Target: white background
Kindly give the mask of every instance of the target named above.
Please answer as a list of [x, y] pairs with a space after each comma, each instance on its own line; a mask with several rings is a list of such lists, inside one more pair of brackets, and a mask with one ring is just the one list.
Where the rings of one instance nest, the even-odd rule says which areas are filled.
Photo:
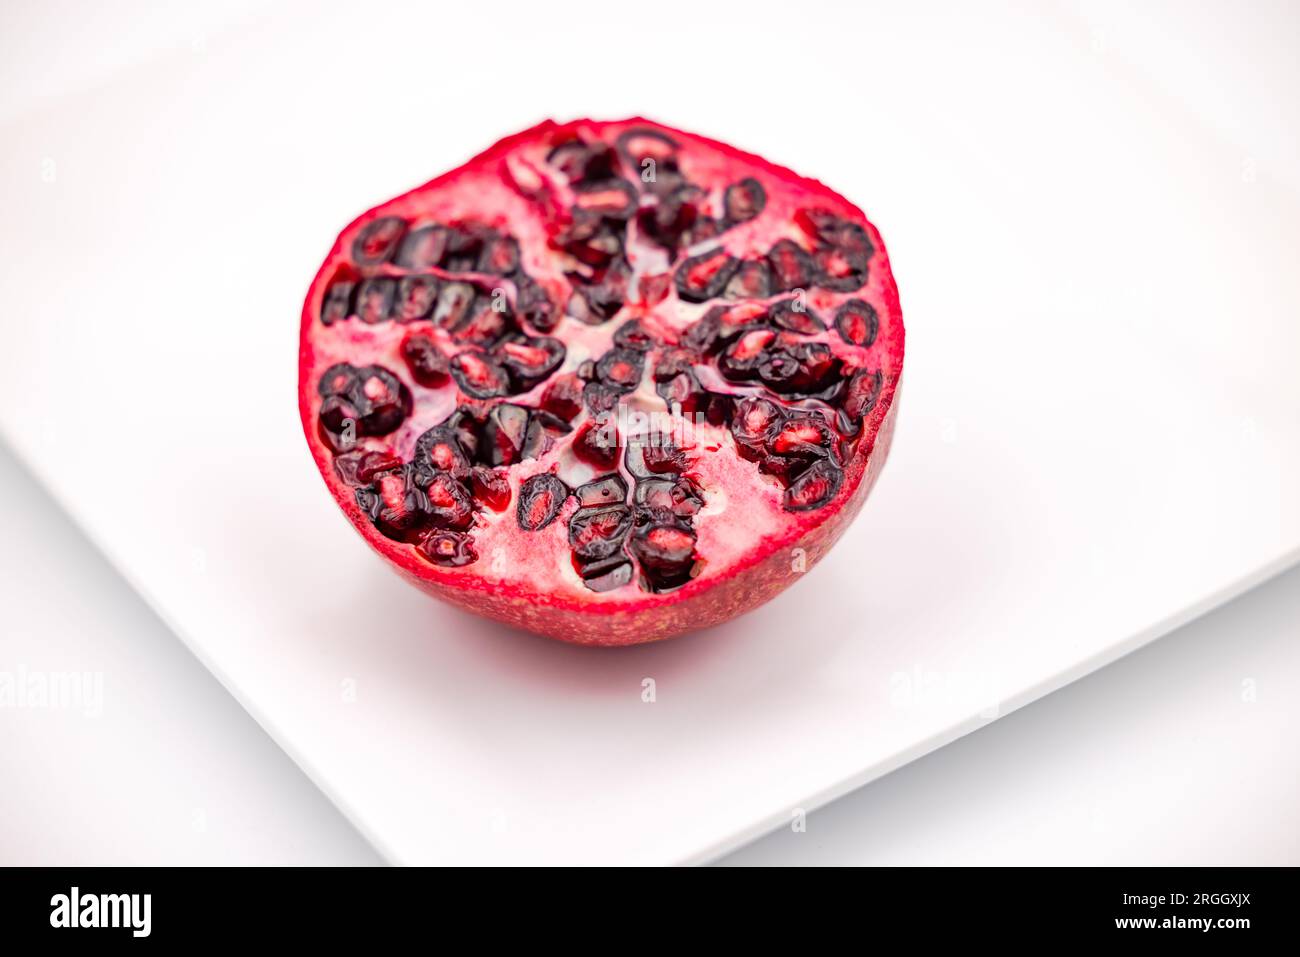
[[[1166, 514], [1152, 514], [1149, 505], [1129, 516], [1128, 529], [1144, 536], [1090, 542], [1081, 568], [1086, 574], [1091, 563], [1096, 585], [1114, 587], [1095, 571], [1099, 561], [1149, 556], [1148, 565], [1137, 564], [1147, 593], [1123, 596], [1128, 612], [1125, 630], [1180, 612], [1180, 604], [1230, 584], [1226, 568], [1234, 578], [1276, 554], [1268, 549], [1293, 547], [1294, 501], [1281, 495], [1293, 464], [1287, 448], [1270, 444], [1294, 436], [1295, 390], [1282, 386], [1282, 404], [1261, 407], [1261, 398], [1277, 402], [1279, 375], [1286, 378], [1298, 340], [1294, 313], [1279, 311], [1289, 291], [1276, 286], [1279, 271], [1295, 251], [1267, 238], [1294, 237], [1294, 195], [1280, 196], [1278, 184], [1294, 189], [1297, 151], [1292, 101], [1296, 77], [1286, 38], [1294, 35], [1294, 7], [1253, 6], [1248, 15], [1218, 7], [1144, 6], [1132, 14], [1109, 8], [1035, 7], [998, 4], [986, 17], [936, 8], [928, 31], [924, 11], [884, 29], [883, 8], [861, 14], [856, 6], [808, 8], [811, 15], [787, 26], [790, 52], [807, 54], [802, 62], [817, 63], [817, 27], [845, 22], [839, 37], [860, 37], [873, 56], [862, 57], [863, 86], [836, 90], [834, 100], [808, 101], [805, 112], [823, 121], [848, 109], [888, 120], [886, 126], [911, 136], [859, 155], [817, 158], [817, 136], [810, 138], [798, 115], [790, 118], [779, 156], [837, 183], [855, 181], [864, 162], [877, 184], [863, 200], [891, 239], [906, 303], [921, 307], [911, 312], [912, 426], [879, 496], [882, 501], [918, 506], [933, 498], [949, 509], [959, 504], [955, 496], [934, 493], [955, 481], [978, 481], [981, 473], [971, 465], [1002, 467], [1019, 453], [1043, 468], [1041, 500], [1020, 501], [975, 529], [981, 534], [1012, 530], [1025, 550], [1036, 545], [1041, 528], [1013, 528], [1019, 509], [1063, 519], [1048, 495], [1066, 496], [1080, 509], [1094, 509], [1097, 523], [1110, 519], [1120, 491], [1135, 491], [1148, 502], [1166, 500]], [[115, 69], [140, 57], [174, 65], [177, 57], [193, 58], [201, 86], [213, 80], [205, 69], [210, 54], [215, 65], [231, 47], [225, 41], [241, 19], [238, 10], [214, 18], [162, 11], [132, 18], [115, 9], [110, 16], [79, 5], [20, 7], [6, 9], [5, 43], [14, 48], [3, 59], [4, 99], [0, 101], [0, 117], [25, 122], [39, 110], [69, 110]], [[95, 497], [109, 490], [107, 480], [88, 485], [72, 482], [69, 467], [81, 461], [67, 439], [76, 419], [48, 417], [41, 428], [28, 428], [69, 396], [59, 374], [67, 369], [68, 353], [57, 350], [49, 327], [23, 322], [21, 304], [33, 311], [48, 300], [79, 308], [78, 321], [94, 303], [77, 284], [80, 277], [60, 264], [62, 283], [33, 298], [31, 284], [9, 282], [11, 357], [26, 356], [27, 366], [7, 365], [9, 427], [22, 438], [26, 454], [42, 456], [64, 498], [75, 510], [95, 506], [97, 530], [119, 554], [135, 551], [134, 573], [145, 570], [155, 587], [169, 569], [149, 566], [130, 536], [156, 533], [110, 509], [113, 501]], [[1045, 332], [1062, 320], [1078, 323], [1080, 338], [1046, 337], [1037, 345], [1047, 349], [1041, 369], [1021, 368], [1040, 408], [999, 406], [995, 420], [985, 408], [973, 422], [952, 402], [961, 395], [944, 395], [935, 378], [925, 378], [926, 364], [962, 375], [972, 371], [940, 362], [962, 347], [986, 358], [991, 335], [1025, 336], [1026, 320], [1037, 321]], [[1087, 349], [1105, 362], [1097, 376], [1075, 386], [1098, 388], [1113, 382], [1139, 381], [1134, 376], [1149, 376], [1143, 411], [1150, 420], [1132, 422], [1118, 449], [1078, 430], [1073, 438], [1077, 452], [1093, 463], [1108, 453], [1120, 453], [1100, 490], [1060, 456], [1066, 423], [1077, 426], [1072, 405], [1051, 406], [1062, 377], [1080, 370], [1065, 350]], [[391, 140], [356, 121], [344, 125], [342, 139], [326, 141], [339, 176], [335, 205], [362, 204], [383, 183], [409, 184], [411, 176], [430, 174], [440, 163], [389, 148]], [[171, 125], [183, 127], [194, 119], [175, 112], [155, 117], [149, 148], [102, 158], [125, 188], [137, 191], [151, 183], [166, 183], [212, 221], [211, 188], [179, 183], [171, 150], [187, 146], [156, 135]], [[477, 73], [446, 76], [430, 70], [430, 109], [415, 122], [435, 123], [454, 111], [453, 126], [467, 128], [466, 95], [494, 104], [498, 113], [480, 124], [484, 132], [512, 126], [508, 69], [476, 88]], [[773, 120], [748, 108], [765, 103], [797, 104], [796, 86], [785, 86], [767, 100], [746, 98], [737, 109], [722, 112], [704, 96], [677, 100], [676, 118], [727, 137], [708, 117], [726, 115], [742, 139], [760, 136]], [[596, 38], [555, 58], [556, 77], [536, 78], [555, 97], [561, 88], [625, 66], [618, 43], [602, 46]], [[1007, 604], [1052, 584], [1019, 568], [1016, 577], [997, 581], [986, 607], [970, 603], [971, 594], [949, 593], [951, 612], [987, 614], [984, 630], [1016, 626]], [[788, 15], [788, 8], [760, 8], [750, 17], [718, 7], [695, 23], [706, 39], [724, 35], [739, 48], [770, 41], [778, 12]], [[1133, 219], [1121, 216], [1108, 238], [1110, 256], [1098, 257], [1097, 223], [1089, 204], [1105, 198], [1082, 176], [1109, 183], [1135, 203]], [[1210, 402], [1204, 413], [1210, 442], [1238, 439], [1231, 461], [1200, 462], [1179, 415], [1200, 399]], [[242, 161], [256, 158], [262, 165], [258, 176], [281, 175], [274, 164], [288, 143], [273, 140], [254, 158], [233, 151], [227, 169], [236, 180], [259, 169]], [[1008, 223], [983, 215], [976, 222], [944, 220], [944, 203], [956, 210], [971, 206], [960, 192], [972, 185], [991, 192], [976, 209], [1006, 209]], [[139, 312], [112, 317], [116, 321], [82, 328], [82, 344], [113, 347], [108, 331], [140, 321], [142, 328], [157, 328], [156, 317]], [[1267, 747], [1289, 739], [1295, 723], [1256, 700], [1251, 714], [1270, 714], [1254, 742]], [[230, 611], [206, 606], [212, 592], [177, 596], [189, 581], [167, 581], [170, 610], [211, 614]], [[170, 272], [158, 278], [158, 289], [170, 295], [185, 319], [212, 316], [187, 298], [196, 286], [168, 283], [182, 277]], [[968, 330], [947, 326], [947, 340], [937, 337], [940, 320], [952, 320], [955, 298], [943, 283], [966, 285], [973, 324]], [[873, 529], [902, 530], [922, 513], [896, 507], [892, 515], [877, 510], [859, 530], [858, 542]], [[27, 261], [43, 241], [38, 229], [4, 237], [11, 267]], [[1136, 107], [1060, 80], [1080, 73], [1100, 88], [1141, 90], [1145, 98]], [[945, 462], [930, 443], [959, 422], [963, 430], [946, 479], [932, 470]], [[109, 228], [102, 206], [113, 201], [111, 178], [107, 187], [86, 196], [82, 209], [101, 234]], [[595, 83], [587, 94], [592, 112], [629, 112], [616, 103], [621, 86]], [[1026, 314], [989, 312], [992, 299], [1046, 303], [1064, 295], [1053, 312]], [[1059, 72], [1049, 56], [1024, 49], [1023, 37], [1068, 38]], [[336, 80], [351, 93], [369, 81], [382, 96], [386, 76], [362, 70], [350, 75], [345, 59]], [[1077, 262], [1077, 269], [1044, 277], [1025, 267], [1044, 241], [1058, 246], [1036, 264]], [[179, 237], [211, 252], [210, 236], [188, 228], [197, 224], [182, 205], [173, 205], [186, 229], [162, 238], [170, 245]], [[130, 217], [142, 207], [126, 203], [117, 213], [117, 228], [145, 239], [127, 246], [140, 255], [153, 246]], [[1126, 474], [1126, 460], [1152, 468], [1180, 465], [1179, 485], [1161, 487], [1153, 474]], [[527, 33], [496, 32], [487, 43], [490, 52], [512, 54], [534, 38]], [[392, 38], [394, 58], [428, 55], [431, 48], [416, 33]], [[1217, 467], [1207, 487], [1239, 492], [1224, 498], [1187, 496], [1205, 466]], [[1135, 364], [1130, 347], [1167, 342], [1167, 362]], [[23, 141], [13, 170], [36, 172], [42, 160], [39, 145]], [[1159, 395], [1156, 386], [1186, 389], [1182, 375], [1192, 368], [1204, 369], [1205, 390]], [[1204, 178], [1210, 205], [1195, 212], [1179, 205], [1199, 178]], [[275, 621], [254, 653], [272, 653], [294, 618]], [[1106, 317], [1111, 309], [1126, 314], [1126, 336], [1107, 343]], [[929, 129], [914, 114], [900, 119], [899, 106], [910, 101], [936, 108]], [[1072, 623], [1070, 607], [1060, 607], [1059, 636], [1038, 617], [1043, 640], [1062, 640]], [[86, 136], [111, 134], [113, 116], [85, 115]], [[134, 288], [104, 276], [96, 290], [111, 298], [129, 296]], [[1242, 316], [1242, 283], [1254, 280], [1274, 298], [1256, 297]], [[1012, 226], [1012, 216], [1024, 224], [1043, 220], [1042, 202], [1051, 202], [1045, 236]], [[900, 472], [908, 477], [910, 497], [885, 497], [888, 481]], [[988, 272], [986, 252], [993, 247], [1011, 251], [997, 276]], [[1181, 264], [1190, 278], [1185, 286], [1152, 285], [1147, 276], [1175, 276]], [[184, 819], [206, 823], [211, 817], [191, 794]], [[575, 34], [558, 19], [546, 23], [556, 34], [535, 38], [539, 44]], [[1169, 161], [1168, 143], [1183, 136], [1188, 162]], [[970, 562], [987, 558], [987, 542], [966, 541]], [[798, 607], [788, 601], [766, 619], [791, 622]], [[319, 205], [303, 213], [337, 225], [337, 212]], [[258, 679], [267, 690], [279, 683], [281, 695], [291, 682], [264, 671]], [[685, 59], [684, 70], [716, 71], [716, 62]], [[236, 358], [235, 344], [216, 337], [205, 344]], [[470, 23], [447, 23], [447, 36], [471, 36]], [[76, 191], [78, 166], [63, 166], [63, 184]], [[1166, 149], [1163, 169], [1144, 150], [1160, 142]], [[925, 531], [934, 548], [947, 543], [938, 525]], [[1230, 699], [1240, 708], [1239, 682], [1253, 678], [1232, 676]], [[141, 383], [131, 380], [122, 386], [130, 396], [148, 396]], [[1237, 232], [1243, 207], [1253, 215], [1248, 235]], [[1118, 138], [1113, 142], [1075, 135], [1084, 128]], [[214, 116], [213, 135], [230, 129], [230, 117]], [[55, 580], [74, 573], [55, 559], [43, 569], [58, 569]], [[909, 39], [912, 47], [889, 48], [894, 32]], [[540, 651], [520, 645], [521, 657], [540, 663]], [[871, 26], [882, 25], [880, 47], [870, 48]], [[939, 512], [935, 523], [962, 521], [963, 514]], [[1169, 126], [1169, 130], [1142, 130], [1137, 118]], [[213, 154], [245, 145], [213, 140]], [[571, 662], [568, 667], [590, 678], [609, 669], [590, 670]], [[262, 356], [256, 373], [271, 373], [273, 356]], [[404, 23], [400, 11], [382, 18], [396, 30]], [[1040, 124], [1048, 130], [1040, 143], [1026, 135]], [[632, 24], [608, 24], [615, 41]], [[936, 65], [930, 70], [907, 69], [909, 59], [919, 65], [928, 59]], [[285, 75], [269, 93], [282, 92], [293, 78]], [[285, 250], [296, 262], [304, 251], [295, 243]], [[91, 457], [99, 464], [109, 459], [110, 446]], [[891, 79], [904, 74], [907, 87], [891, 89]], [[1216, 275], [1216, 266], [1231, 262], [1232, 275]], [[1188, 130], [1212, 130], [1213, 139], [1188, 135]], [[1253, 350], [1241, 332], [1262, 336]], [[376, 49], [366, 49], [357, 56], [375, 63]], [[1230, 396], [1217, 374], [1229, 369]], [[937, 274], [925, 264], [946, 263], [947, 273]], [[644, 89], [635, 106], [656, 102]], [[891, 179], [901, 187], [897, 193], [879, 188]], [[49, 648], [48, 633], [36, 632], [41, 648]], [[200, 524], [190, 524], [190, 534], [204, 540]], [[1168, 545], [1186, 539], [1186, 547], [1171, 554]], [[959, 619], [940, 619], [942, 628], [954, 629]], [[982, 449], [979, 439], [993, 439], [1003, 444]], [[762, 60], [779, 72], [786, 60]], [[41, 373], [34, 379], [15, 378], [35, 368]], [[953, 145], [947, 154], [933, 148], [944, 141]], [[1272, 197], [1273, 207], [1258, 205], [1263, 195]], [[758, 803], [740, 813], [752, 820]], [[104, 142], [109, 155], [123, 144]], [[909, 287], [905, 270], [910, 262], [914, 281]], [[31, 408], [19, 407], [23, 398], [37, 400]], [[1209, 567], [1209, 557], [1223, 562], [1217, 571]], [[1103, 808], [1089, 816], [1115, 818]], [[310, 46], [315, 35], [308, 29], [302, 41]], [[965, 398], [972, 406], [980, 396], [970, 391]], [[1006, 97], [1006, 104], [990, 103], [990, 96]], [[128, 136], [134, 127], [129, 121], [120, 127]], [[208, 652], [219, 657], [223, 649], [209, 645]], [[1095, 773], [1087, 780], [1095, 784], [1106, 777]], [[1095, 638], [1124, 639], [1128, 632]], [[1207, 547], [1205, 562], [1193, 550]], [[918, 464], [931, 468], [930, 474], [917, 473]], [[141, 103], [153, 98], [141, 87]], [[88, 447], [101, 436], [86, 435]], [[1139, 143], [1127, 157], [1124, 146]], [[745, 96], [745, 88], [724, 92]], [[1237, 184], [1225, 194], [1224, 181]], [[1045, 423], [1057, 433], [1043, 434]], [[1199, 526], [1201, 539], [1190, 533]]]

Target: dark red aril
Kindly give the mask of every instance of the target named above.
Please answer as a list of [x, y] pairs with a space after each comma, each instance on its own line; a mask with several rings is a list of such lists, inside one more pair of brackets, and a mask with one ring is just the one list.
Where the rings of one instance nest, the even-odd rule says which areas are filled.
[[721, 295], [739, 264], [724, 248], [720, 246], [706, 252], [683, 261], [675, 273], [675, 281], [678, 294], [682, 300], [696, 303], [708, 301]]
[[492, 469], [482, 466], [474, 466], [470, 473], [472, 493], [475, 499], [494, 511], [501, 512], [507, 509], [511, 500], [511, 489], [507, 473], [503, 470]]
[[769, 264], [764, 260], [746, 260], [741, 263], [729, 280], [723, 292], [724, 297], [735, 299], [760, 299], [768, 297], [771, 293], [771, 274]]
[[409, 270], [422, 270], [440, 265], [446, 253], [448, 238], [448, 230], [441, 224], [414, 229], [405, 236], [400, 245], [395, 260], [396, 265]]
[[787, 419], [771, 437], [768, 445], [773, 453], [786, 456], [815, 456], [824, 455], [831, 451], [835, 440], [833, 432], [821, 417], [811, 414], [793, 416]]
[[798, 299], [787, 299], [772, 304], [769, 313], [770, 320], [779, 328], [802, 335], [816, 335], [826, 330], [826, 323]]
[[626, 483], [619, 474], [611, 474], [578, 487], [574, 493], [582, 507], [602, 506], [613, 504], [620, 504], [626, 501], [628, 491]]
[[596, 364], [596, 373], [600, 380], [613, 388], [623, 392], [630, 392], [638, 386], [643, 375], [644, 354], [632, 350], [615, 348], [605, 353]]
[[459, 567], [471, 564], [479, 559], [471, 536], [464, 533], [447, 530], [436, 530], [428, 533], [421, 541], [417, 550], [432, 563], [446, 567]]
[[805, 511], [820, 508], [828, 504], [838, 491], [843, 480], [843, 472], [829, 460], [822, 459], [815, 462], [795, 480], [785, 492], [784, 503], [787, 509], [793, 511]]
[[574, 138], [555, 147], [546, 157], [547, 162], [554, 167], [567, 179], [572, 183], [578, 183], [608, 178], [614, 173], [618, 161], [613, 150], [603, 143], [591, 143], [579, 138]]
[[391, 371], [379, 366], [370, 366], [358, 370], [358, 383], [349, 394], [358, 408], [357, 430], [359, 434], [373, 436], [384, 435], [396, 429], [410, 413], [412, 405], [411, 395], [405, 386]]
[[355, 283], [348, 281], [336, 281], [329, 287], [322, 301], [320, 317], [322, 323], [328, 325], [345, 319], [352, 314], [352, 303], [355, 290]]
[[394, 540], [411, 543], [418, 541], [430, 524], [428, 501], [416, 481], [416, 473], [409, 467], [377, 474], [370, 485], [355, 490], [355, 503], [369, 518], [383, 535]]
[[563, 362], [566, 350], [564, 344], [558, 339], [551, 337], [541, 337], [533, 338], [521, 336], [504, 342], [497, 348], [497, 355], [500, 363], [509, 373], [516, 391], [525, 391], [549, 377]]
[[883, 382], [880, 371], [856, 370], [849, 379], [843, 398], [842, 405], [843, 411], [853, 419], [859, 419], [867, 415], [874, 407], [879, 397]]
[[512, 237], [493, 235], [486, 239], [480, 252], [477, 267], [478, 271], [501, 276], [510, 275], [518, 269], [520, 261], [519, 243]]
[[870, 347], [875, 341], [879, 326], [879, 317], [874, 307], [859, 299], [850, 299], [841, 305], [836, 314], [835, 325], [838, 334], [848, 344], [863, 347]]
[[636, 320], [630, 320], [619, 327], [614, 334], [613, 341], [615, 345], [621, 349], [639, 352], [647, 352], [657, 344], [657, 338], [645, 328], [642, 323]]
[[518, 316], [539, 332], [550, 332], [557, 324], [561, 316], [546, 291], [540, 284], [526, 276], [516, 278], [517, 294], [516, 308]]
[[648, 588], [653, 591], [664, 591], [679, 587], [687, 581], [694, 562], [694, 550], [697, 539], [695, 532], [689, 528], [674, 524], [651, 524], [637, 529], [632, 535], [629, 546], [646, 576]]
[[479, 399], [488, 399], [509, 395], [512, 391], [508, 375], [504, 369], [487, 353], [476, 350], [468, 350], [458, 354], [452, 358], [450, 365], [451, 372], [457, 383], [466, 394]]
[[411, 334], [403, 342], [401, 351], [412, 377], [417, 383], [426, 387], [434, 388], [443, 385], [447, 380], [450, 367], [447, 357], [430, 336], [421, 334]]
[[583, 408], [583, 383], [574, 373], [566, 373], [552, 379], [541, 395], [540, 407], [569, 423], [580, 414]]
[[524, 407], [507, 403], [502, 403], [493, 407], [482, 430], [479, 454], [486, 464], [493, 466], [508, 466], [523, 459], [523, 450], [529, 427], [529, 411]]
[[435, 527], [463, 530], [468, 527], [473, 517], [473, 500], [468, 489], [449, 472], [438, 472], [431, 477], [425, 490], [430, 518]]
[[575, 192], [575, 209], [588, 213], [618, 220], [626, 220], [635, 213], [638, 205], [638, 197], [635, 188], [629, 183], [619, 178], [581, 184]]
[[782, 239], [771, 247], [767, 257], [772, 273], [772, 287], [774, 292], [783, 292], [809, 288], [813, 283], [814, 265], [809, 253], [792, 240]]
[[413, 460], [416, 466], [435, 471], [461, 472], [469, 467], [469, 460], [462, 444], [454, 430], [445, 426], [440, 426], [428, 430], [417, 439]]
[[346, 485], [354, 487], [369, 485], [379, 473], [398, 470], [403, 467], [403, 460], [388, 450], [357, 449], [337, 456], [334, 460], [335, 470], [339, 477]]
[[621, 555], [617, 554], [605, 560], [591, 563], [581, 567], [585, 587], [596, 593], [606, 592], [629, 584], [633, 576], [633, 568], [631, 562]]
[[475, 287], [469, 283], [459, 282], [450, 282], [443, 285], [439, 291], [432, 317], [435, 324], [442, 328], [453, 329], [461, 325], [469, 317], [477, 295]]
[[395, 279], [384, 277], [368, 279], [361, 283], [356, 292], [355, 312], [362, 321], [368, 324], [377, 324], [393, 318], [393, 305], [396, 297], [397, 283]]
[[391, 311], [394, 319], [400, 322], [410, 322], [429, 318], [435, 304], [439, 288], [439, 283], [437, 277], [430, 275], [405, 276], [398, 282], [395, 301]]
[[741, 400], [737, 405], [731, 421], [731, 432], [741, 456], [750, 459], [764, 455], [767, 440], [779, 428], [785, 417], [782, 409], [773, 402], [764, 398], [752, 397]]
[[754, 218], [763, 211], [766, 203], [766, 193], [761, 184], [754, 178], [748, 177], [743, 180], [727, 188], [724, 194], [724, 207], [726, 219], [730, 223], [742, 223]]
[[517, 509], [517, 521], [521, 528], [530, 531], [538, 531], [550, 525], [559, 514], [569, 493], [568, 488], [552, 473], [540, 473], [527, 479], [521, 484]]
[[618, 553], [632, 528], [633, 516], [631, 509], [623, 504], [601, 507], [589, 507], [580, 509], [569, 519], [569, 544], [579, 564], [587, 564], [609, 558]]
[[617, 464], [620, 451], [619, 435], [616, 423], [610, 418], [602, 416], [580, 428], [574, 442], [573, 451], [581, 459], [599, 468], [612, 468]]
[[406, 222], [399, 217], [388, 216], [374, 220], [361, 230], [352, 246], [352, 258], [358, 265], [367, 266], [379, 265], [389, 260], [405, 232], [407, 227]]

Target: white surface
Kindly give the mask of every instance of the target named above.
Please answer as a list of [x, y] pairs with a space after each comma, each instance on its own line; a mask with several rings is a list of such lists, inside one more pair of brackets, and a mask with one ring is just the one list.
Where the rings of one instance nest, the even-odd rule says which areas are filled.
[[[276, 865], [379, 864], [380, 857], [147, 607], [0, 444], [0, 601], [4, 610], [0, 638], [0, 749], [4, 762], [5, 786], [0, 791], [0, 866]], [[70, 690], [40, 697], [40, 688]]]
[[[1141, 651], [809, 815], [804, 833], [785, 827], [721, 860], [722, 864], [1080, 864], [1294, 865], [1300, 862], [1300, 751], [1292, 745], [1300, 717], [1300, 569], [1295, 569]], [[97, 719], [71, 708], [0, 710], [0, 744], [11, 785], [0, 790], [0, 864], [300, 863], [365, 864], [379, 860], [354, 831], [70, 524], [58, 508], [0, 447], [0, 593], [7, 627], [0, 634], [0, 670], [101, 671], [104, 676], [103, 710]], [[128, 762], [112, 744], [130, 741]]]
[[[812, 98], [803, 84], [767, 84], [761, 97], [716, 98], [724, 62], [703, 56], [687, 71], [618, 81], [628, 44], [580, 43], [588, 57], [558, 57], [553, 20], [491, 35], [501, 78], [442, 96], [430, 88], [427, 36], [413, 17], [276, 24], [180, 54], [6, 128], [0, 160], [7, 223], [0, 240], [7, 308], [0, 428], [122, 570], [381, 849], [397, 860], [695, 860], [977, 725], [988, 703], [1018, 704], [1158, 633], [1173, 619], [1293, 556], [1300, 543], [1295, 419], [1300, 397], [1289, 368], [1300, 342], [1288, 255], [1296, 240], [1296, 198], [1167, 94], [1070, 14], [923, 16], [850, 7], [772, 31], [759, 14], [737, 28], [756, 63], [809, 49], [829, 91], [862, 90], [864, 66], [888, 83], [867, 86], [871, 123], [846, 131], [842, 95]], [[291, 404], [295, 314], [317, 259], [348, 217], [545, 113], [651, 114], [731, 140], [831, 182], [864, 205], [891, 245], [910, 331], [907, 385], [895, 454], [864, 515], [825, 565], [764, 611], [690, 640], [608, 656], [531, 640], [427, 602], [368, 559], [312, 475]], [[439, 44], [441, 79], [482, 75], [475, 45]], [[637, 48], [676, 33], [680, 11], [623, 25]], [[439, 12], [438, 36], [477, 36], [472, 11]], [[704, 34], [736, 25], [726, 13], [691, 18]], [[644, 676], [658, 680], [657, 704], [639, 700]], [[611, 30], [608, 11], [584, 21]]]
[[1300, 571], [1293, 569], [1222, 608], [1135, 653], [810, 815], [801, 834], [785, 826], [720, 861], [726, 865], [877, 866], [983, 865], [1104, 866], [1295, 866], [1300, 863], [1300, 751], [1295, 745], [1300, 714]]

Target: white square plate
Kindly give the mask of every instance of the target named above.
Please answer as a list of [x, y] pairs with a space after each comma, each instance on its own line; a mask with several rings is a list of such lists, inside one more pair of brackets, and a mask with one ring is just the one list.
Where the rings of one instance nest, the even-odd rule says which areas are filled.
[[[135, 587], [386, 856], [397, 862], [683, 862], [704, 860], [1131, 650], [1300, 556], [1300, 414], [1296, 196], [1236, 152], [1068, 14], [846, 7], [716, 9], [660, 4], [653, 16], [604, 4], [566, 17], [540, 6], [327, 13], [295, 10], [191, 45], [6, 127], [0, 145], [0, 299], [5, 305], [0, 430]], [[893, 456], [860, 519], [824, 563], [766, 608], [710, 632], [651, 647], [601, 653], [526, 636], [430, 601], [384, 569], [336, 512], [302, 443], [295, 403], [297, 317], [307, 284], [337, 231], [355, 215], [546, 115], [650, 115], [736, 143], [831, 184], [864, 207], [889, 243], [908, 325], [908, 368]], [[699, 46], [668, 55], [687, 23]], [[642, 701], [642, 679], [656, 680], [656, 701]]]

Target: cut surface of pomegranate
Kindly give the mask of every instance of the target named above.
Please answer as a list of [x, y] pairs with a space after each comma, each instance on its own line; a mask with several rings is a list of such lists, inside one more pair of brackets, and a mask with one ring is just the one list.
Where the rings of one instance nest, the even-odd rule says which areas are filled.
[[904, 330], [898, 296], [881, 236], [859, 209], [825, 186], [727, 145], [639, 118], [614, 122], [547, 122], [503, 140], [459, 168], [364, 214], [342, 232], [308, 291], [302, 314], [299, 405], [307, 442], [332, 495], [366, 541], [407, 579], [435, 596], [511, 625], [571, 642], [624, 646], [717, 625], [774, 597], [824, 556], [860, 509], [889, 452], [904, 354]]

